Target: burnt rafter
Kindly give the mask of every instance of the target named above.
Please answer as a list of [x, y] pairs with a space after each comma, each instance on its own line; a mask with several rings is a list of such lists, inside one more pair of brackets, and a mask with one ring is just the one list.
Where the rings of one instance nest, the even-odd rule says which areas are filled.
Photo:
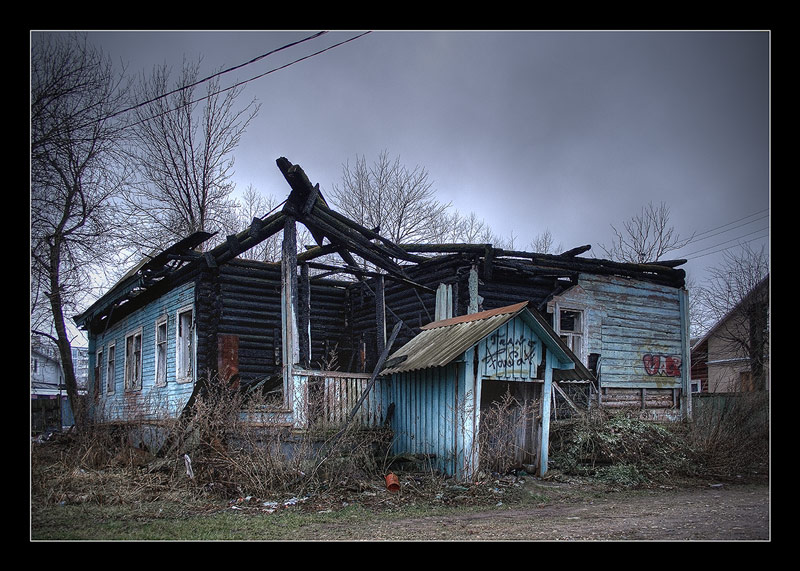
[[615, 275], [639, 279], [676, 287], [684, 287], [685, 271], [676, 267], [684, 264], [686, 260], [657, 261], [648, 263], [627, 263], [595, 258], [580, 258], [579, 254], [589, 250], [590, 246], [581, 246], [567, 251], [561, 254], [544, 254], [495, 248], [490, 244], [475, 244], [457, 243], [455, 244], [403, 244], [399, 246], [410, 252], [419, 252], [441, 254], [470, 254], [484, 257], [484, 271], [489, 272], [500, 264], [507, 267], [511, 267], [520, 272], [541, 274], [550, 273], [572, 275], [576, 272], [596, 273], [606, 275]]
[[425, 261], [424, 257], [407, 252], [380, 235], [341, 215], [329, 208], [317, 185], [312, 185], [302, 168], [282, 157], [275, 161], [292, 189], [283, 209], [284, 213], [295, 218], [307, 227], [320, 248], [327, 248], [321, 243], [325, 237], [332, 244], [331, 248], [339, 254], [348, 266], [356, 266], [353, 254], [357, 255], [385, 271], [393, 277], [402, 280], [408, 280], [405, 270], [393, 260], [396, 258], [412, 262]]

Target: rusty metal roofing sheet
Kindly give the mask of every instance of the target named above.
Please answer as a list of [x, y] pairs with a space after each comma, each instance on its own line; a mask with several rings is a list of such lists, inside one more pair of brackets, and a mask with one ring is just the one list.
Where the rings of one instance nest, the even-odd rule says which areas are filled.
[[446, 365], [465, 351], [521, 312], [526, 307], [527, 301], [511, 306], [434, 322], [424, 326], [419, 334], [389, 357], [388, 361], [406, 355], [406, 360], [396, 366], [383, 370], [382, 375]]

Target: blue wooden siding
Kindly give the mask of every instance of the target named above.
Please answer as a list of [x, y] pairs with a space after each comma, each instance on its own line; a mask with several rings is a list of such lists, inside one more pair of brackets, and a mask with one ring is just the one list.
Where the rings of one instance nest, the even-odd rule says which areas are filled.
[[537, 372], [537, 367], [541, 360], [542, 342], [525, 321], [519, 318], [515, 318], [499, 328], [480, 343], [480, 350], [479, 359], [482, 377], [489, 379], [512, 381], [524, 381], [536, 378]]
[[469, 448], [469, 435], [464, 434], [463, 427], [466, 393], [464, 382], [465, 363], [461, 362], [452, 362], [446, 366], [394, 374], [390, 379], [383, 378], [377, 387], [383, 392], [382, 401], [396, 403], [392, 423], [394, 434], [393, 453], [398, 454], [430, 455], [434, 469], [450, 474], [459, 473], [464, 461], [463, 452]]
[[585, 304], [587, 324], [587, 353], [599, 353], [601, 357], [600, 370], [600, 386], [619, 388], [680, 388], [683, 368], [681, 290], [675, 288], [610, 276], [581, 275], [579, 282], [581, 289], [571, 294], [569, 290], [558, 297], [562, 307], [569, 307], [571, 302]]
[[[135, 311], [94, 338], [94, 346], [89, 354], [90, 377], [94, 380], [94, 370], [98, 351], [102, 349], [103, 362], [100, 368], [99, 394], [96, 402], [96, 420], [125, 420], [169, 418], [178, 415], [194, 390], [194, 382], [176, 382], [176, 345], [177, 315], [179, 310], [189, 307], [194, 310], [195, 300], [195, 289], [192, 281], [169, 292], [146, 306]], [[142, 335], [142, 378], [140, 390], [125, 390], [125, 357], [126, 337], [138, 329]], [[156, 341], [156, 322], [163, 317], [167, 317], [167, 335], [166, 386], [158, 387], [155, 383]], [[115, 344], [114, 383], [114, 392], [108, 391], [108, 348]], [[89, 384], [94, 389], [94, 382]]]
[[381, 396], [382, 402], [396, 404], [392, 425], [394, 433], [393, 452], [431, 456], [433, 468], [461, 479], [470, 479], [477, 469], [480, 451], [477, 442], [480, 425], [481, 388], [483, 382], [506, 381], [547, 383], [552, 376], [551, 368], [567, 366], [548, 350], [547, 372], [538, 370], [545, 344], [524, 318], [518, 316], [490, 333], [482, 340], [445, 366], [395, 373], [389, 378], [383, 378], [377, 388], [387, 393]]

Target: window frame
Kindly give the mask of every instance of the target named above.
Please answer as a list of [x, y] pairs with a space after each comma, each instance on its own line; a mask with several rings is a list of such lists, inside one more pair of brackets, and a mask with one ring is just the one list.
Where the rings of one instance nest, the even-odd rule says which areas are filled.
[[[555, 331], [568, 347], [584, 365], [587, 365], [587, 313], [585, 308], [567, 304], [567, 305], [556, 304], [554, 318]], [[569, 312], [578, 314], [579, 326], [576, 330], [562, 330], [561, 325], [562, 312]], [[575, 351], [576, 343], [579, 350]]]
[[[143, 329], [140, 327], [125, 335], [125, 342], [124, 390], [128, 392], [142, 391], [142, 364], [143, 348], [142, 344], [143, 338]], [[135, 370], [135, 378], [131, 379], [131, 360], [129, 352], [129, 339], [133, 339], [135, 352], [136, 337], [139, 337], [139, 346], [138, 355], [135, 360], [136, 369]]]
[[97, 396], [103, 394], [103, 382], [104, 374], [103, 376], [104, 363], [103, 361], [105, 353], [104, 347], [100, 346], [96, 351], [95, 356], [95, 381], [96, 381], [95, 385], [97, 392]]
[[[106, 347], [106, 394], [116, 394], [116, 342], [111, 342]], [[114, 355], [112, 360], [112, 354]]]
[[[168, 382], [168, 315], [163, 315], [156, 319], [154, 329], [154, 385], [157, 387], [165, 387]], [[163, 340], [159, 341], [159, 329], [163, 326]], [[160, 351], [163, 355], [163, 363], [160, 359]]]
[[[175, 312], [175, 379], [177, 383], [188, 383], [194, 381], [196, 358], [195, 353], [196, 349], [195, 310], [193, 305], [188, 305], [182, 307]], [[190, 312], [191, 318], [188, 335], [182, 334], [182, 316]], [[188, 351], [188, 371], [184, 370], [186, 363], [185, 352]]]

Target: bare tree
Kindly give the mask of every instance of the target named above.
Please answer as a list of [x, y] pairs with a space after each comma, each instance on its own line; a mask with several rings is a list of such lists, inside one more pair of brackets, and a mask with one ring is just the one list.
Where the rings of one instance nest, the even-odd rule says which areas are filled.
[[[240, 230], [248, 227], [254, 218], [263, 218], [283, 205], [272, 195], [265, 195], [261, 193], [251, 184], [245, 190], [240, 199], [236, 201], [236, 228]], [[247, 259], [266, 262], [279, 262], [282, 254], [282, 232], [278, 232], [241, 254], [240, 257]], [[303, 250], [305, 246], [313, 243], [313, 239], [309, 231], [303, 225], [298, 225], [297, 232], [297, 240], [298, 253]]]
[[392, 161], [384, 150], [370, 167], [364, 157], [356, 158], [355, 164], [351, 166], [349, 162], [344, 165], [341, 185], [334, 185], [330, 198], [339, 211], [353, 220], [368, 228], [379, 228], [381, 234], [396, 243], [418, 243], [435, 241], [439, 223], [450, 205], [442, 203], [435, 199], [432, 183], [426, 170], [418, 166], [410, 170], [400, 163], [399, 157]]
[[768, 357], [769, 343], [769, 257], [765, 248], [756, 251], [747, 244], [743, 244], [735, 253], [725, 252], [723, 261], [719, 266], [710, 269], [710, 276], [704, 285], [695, 291], [699, 307], [708, 317], [707, 322], [718, 324], [715, 334], [722, 342], [727, 353], [750, 360], [750, 376], [755, 390], [765, 390], [765, 369]]
[[531, 241], [529, 246], [532, 252], [547, 254], [554, 254], [558, 251], [563, 250], [562, 244], [556, 245], [553, 236], [549, 229], [547, 229], [536, 235]]
[[120, 189], [126, 173], [119, 154], [121, 134], [113, 120], [122, 103], [121, 76], [115, 75], [108, 59], [77, 35], [38, 34], [31, 37], [31, 322], [32, 329], [53, 339], [58, 347], [67, 393], [79, 426], [83, 420], [65, 313], [75, 310], [92, 283], [92, 275], [113, 258], [114, 217], [112, 200]]
[[663, 202], [658, 207], [651, 203], [642, 208], [641, 213], [624, 222], [622, 231], [612, 225], [615, 237], [609, 246], [600, 245], [600, 247], [610, 259], [623, 262], [644, 263], [661, 260], [665, 254], [681, 248], [691, 241], [692, 237], [682, 239], [669, 222], [670, 210]]
[[496, 238], [490, 227], [473, 212], [466, 216], [454, 210], [452, 212], [446, 211], [437, 219], [430, 221], [434, 229], [432, 242], [437, 243], [493, 243]]
[[156, 68], [149, 78], [144, 78], [135, 94], [140, 103], [134, 108], [137, 119], [134, 129], [136, 144], [132, 149], [141, 179], [134, 191], [126, 195], [127, 213], [139, 239], [138, 246], [150, 249], [159, 248], [196, 231], [222, 232], [219, 239], [236, 230], [235, 202], [231, 197], [233, 185], [230, 179], [234, 163], [232, 155], [248, 125], [258, 112], [259, 106], [254, 100], [243, 106], [237, 106], [237, 98], [242, 88], [222, 90], [217, 76], [206, 82], [205, 96], [197, 96], [199, 62], [191, 63], [185, 61], [175, 89], [170, 84], [170, 70], [166, 65]]

